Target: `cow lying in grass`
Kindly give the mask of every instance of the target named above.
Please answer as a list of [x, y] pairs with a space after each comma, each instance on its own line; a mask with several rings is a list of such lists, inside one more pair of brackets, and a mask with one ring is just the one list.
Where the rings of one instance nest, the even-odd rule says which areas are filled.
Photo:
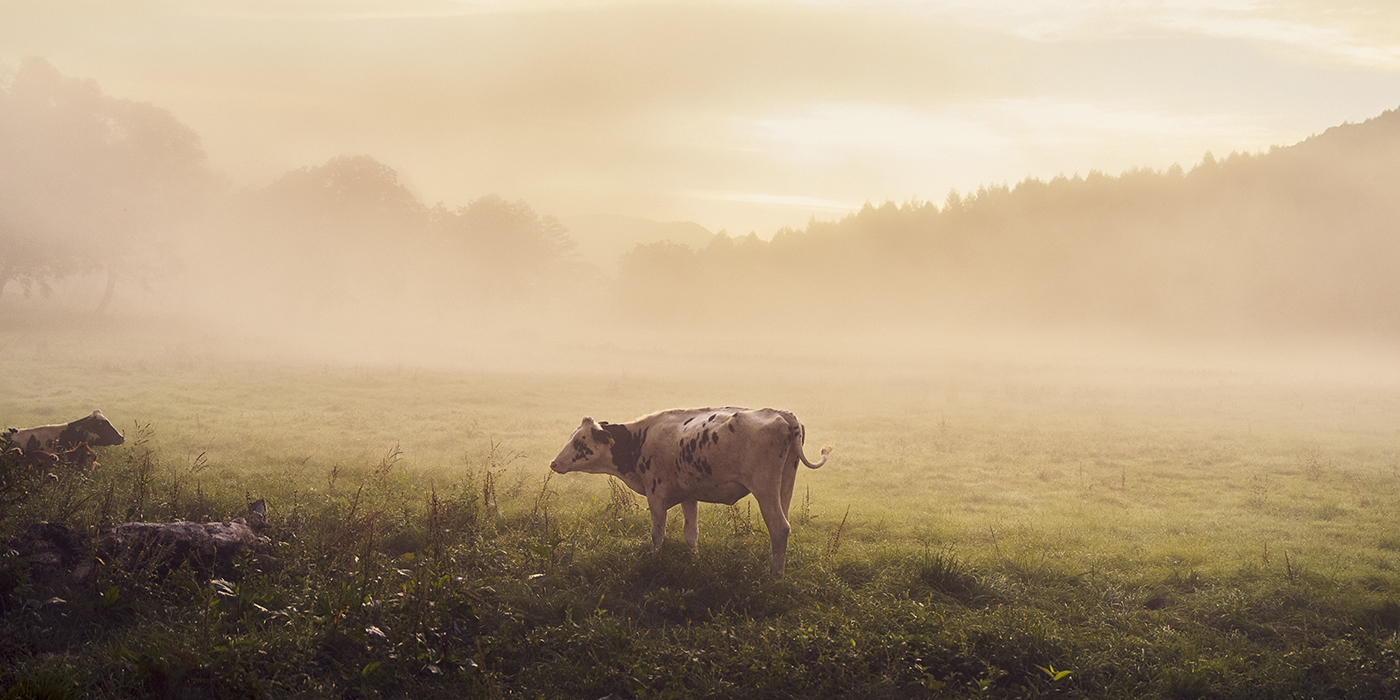
[[89, 416], [64, 424], [47, 425], [19, 430], [11, 428], [4, 432], [3, 436], [9, 439], [11, 456], [18, 464], [42, 470], [62, 463], [89, 470], [99, 466], [96, 454], [91, 448], [95, 446], [112, 446], [124, 444], [124, 438], [100, 411], [95, 411]]
[[99, 466], [96, 454], [85, 441], [76, 446], [56, 454], [59, 462], [86, 470], [92, 470]]
[[42, 450], [25, 451], [18, 447], [13, 447], [8, 450], [5, 455], [10, 464], [14, 464], [29, 469], [42, 472], [44, 470], [58, 466], [59, 456], [54, 453]]
[[812, 464], [803, 453], [805, 427], [792, 413], [770, 409], [726, 408], [673, 409], [652, 414], [624, 424], [597, 423], [587, 416], [550, 466], [556, 473], [582, 472], [614, 475], [634, 491], [646, 497], [651, 515], [654, 550], [661, 550], [668, 510], [678, 504], [682, 506], [685, 538], [693, 552], [698, 549], [697, 503], [701, 501], [732, 505], [752, 492], [771, 536], [773, 576], [782, 578], [790, 529], [788, 513], [799, 460], [811, 469], [825, 465], [830, 448], [822, 448], [822, 461]]
[[123, 444], [125, 437], [96, 409], [91, 415], [69, 423], [40, 426], [21, 430], [10, 429], [6, 432], [15, 445], [27, 452], [38, 450], [53, 452], [75, 448], [81, 443], [85, 443], [90, 447], [114, 446]]
[[57, 452], [45, 450], [33, 450], [25, 451], [18, 447], [11, 447], [6, 454], [11, 463], [39, 471], [57, 467], [60, 463], [88, 471], [92, 470], [101, 465], [96, 461], [97, 455], [86, 443], [80, 443], [75, 447]]

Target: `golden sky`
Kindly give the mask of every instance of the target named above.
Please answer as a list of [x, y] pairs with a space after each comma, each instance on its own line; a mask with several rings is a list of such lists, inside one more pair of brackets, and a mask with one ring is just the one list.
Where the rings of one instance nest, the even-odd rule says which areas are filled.
[[1318, 0], [928, 0], [689, 2], [561, 2], [518, 0], [122, 1], [0, 0], [0, 63], [13, 66], [22, 56], [43, 56], [65, 75], [95, 79], [106, 94], [158, 104], [201, 134], [212, 165], [238, 184], [263, 185], [282, 172], [342, 154], [368, 154], [394, 167], [425, 201], [457, 206], [488, 193], [527, 200], [537, 211], [562, 217], [603, 213], [697, 222], [711, 229], [768, 236], [780, 226], [836, 218], [866, 201], [943, 200], [949, 190], [1067, 174], [1195, 164], [1208, 149], [1218, 155], [1291, 143], [1346, 121], [1359, 121], [1400, 106], [1400, 2]]

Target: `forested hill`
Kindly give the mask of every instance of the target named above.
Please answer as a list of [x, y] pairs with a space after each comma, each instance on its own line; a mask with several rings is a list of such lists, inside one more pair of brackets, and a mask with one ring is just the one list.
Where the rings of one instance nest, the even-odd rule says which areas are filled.
[[[1114, 177], [1100, 173], [985, 187], [962, 197], [953, 192], [942, 205], [924, 202], [870, 206], [837, 222], [812, 222], [803, 230], [782, 230], [769, 243], [753, 237], [717, 240], [700, 251], [663, 243], [639, 248], [622, 259], [619, 287], [632, 314], [658, 321], [686, 307], [685, 322], [737, 313], [765, 320], [781, 315], [805, 322], [847, 320], [880, 323], [1141, 327], [1187, 333], [1252, 332], [1394, 335], [1400, 330], [1400, 113], [1394, 110], [1366, 122], [1335, 127], [1295, 145], [1217, 159], [1209, 154], [1192, 169], [1133, 170]], [[757, 303], [693, 307], [697, 287], [722, 298], [725, 289], [745, 288]]]

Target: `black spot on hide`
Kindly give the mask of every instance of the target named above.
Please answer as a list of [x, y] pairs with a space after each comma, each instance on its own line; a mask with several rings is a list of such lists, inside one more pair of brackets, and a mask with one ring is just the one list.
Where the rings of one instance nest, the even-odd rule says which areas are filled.
[[68, 424], [66, 428], [59, 433], [58, 445], [64, 447], [74, 446], [78, 443], [87, 441], [91, 434], [80, 426], [80, 421]]
[[612, 460], [620, 474], [627, 474], [637, 469], [642, 448], [645, 442], [648, 429], [643, 429], [639, 435], [634, 435], [626, 426], [603, 423], [603, 428], [614, 440], [612, 447]]
[[727, 426], [730, 432], [735, 432], [735, 427], [734, 425], [731, 421]]
[[697, 437], [689, 439], [682, 439], [680, 443], [680, 450], [677, 462], [678, 471], [683, 467], [688, 467], [696, 471], [702, 472], [708, 476], [713, 472], [711, 466], [699, 452], [712, 441], [717, 443], [717, 434], [706, 429]]
[[575, 439], [572, 445], [575, 450], [575, 455], [570, 462], [577, 462], [586, 459], [594, 454], [594, 452], [581, 437]]

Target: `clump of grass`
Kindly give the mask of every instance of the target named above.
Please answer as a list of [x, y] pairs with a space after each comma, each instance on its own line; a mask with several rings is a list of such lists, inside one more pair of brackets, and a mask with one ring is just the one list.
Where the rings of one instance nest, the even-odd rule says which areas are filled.
[[610, 490], [609, 502], [605, 510], [612, 519], [620, 520], [629, 515], [639, 512], [641, 508], [631, 490], [617, 478], [609, 477], [608, 481]]
[[487, 470], [483, 472], [482, 487], [482, 500], [484, 505], [489, 509], [499, 515], [495, 481], [497, 476], [492, 471]]
[[1314, 516], [1319, 520], [1326, 521], [1331, 521], [1348, 514], [1348, 510], [1334, 503], [1328, 502], [1318, 506]]
[[26, 463], [10, 436], [0, 431], [0, 510], [11, 511], [14, 507], [27, 501], [34, 481], [42, 476], [41, 471], [32, 465]]
[[144, 519], [147, 515], [147, 503], [151, 496], [155, 481], [158, 464], [157, 452], [151, 444], [154, 434], [153, 426], [149, 423], [143, 424], [138, 423], [133, 436], [128, 440], [133, 444], [124, 456], [121, 470], [125, 475], [125, 482], [131, 491], [129, 505], [124, 514], [124, 519], [129, 521]]
[[966, 605], [981, 605], [991, 603], [995, 598], [995, 592], [973, 568], [946, 547], [935, 552], [926, 547], [913, 566], [915, 581], [930, 589]]
[[381, 459], [378, 465], [373, 468], [373, 476], [381, 488], [386, 487], [391, 474], [403, 459], [403, 452], [400, 448], [400, 445], [396, 443], [393, 448], [389, 449]]
[[839, 552], [842, 542], [842, 535], [850, 513], [850, 506], [848, 506], [841, 521], [831, 533], [827, 541], [824, 555], [827, 560], [834, 558]]
[[549, 488], [550, 482], [554, 474], [552, 470], [546, 472], [541, 482], [540, 492], [535, 497], [531, 514], [531, 520], [547, 525], [550, 511], [549, 504], [552, 494]]
[[752, 501], [745, 500], [742, 506], [738, 503], [724, 506], [724, 518], [732, 535], [738, 537], [750, 535], [756, 532], [752, 509]]

